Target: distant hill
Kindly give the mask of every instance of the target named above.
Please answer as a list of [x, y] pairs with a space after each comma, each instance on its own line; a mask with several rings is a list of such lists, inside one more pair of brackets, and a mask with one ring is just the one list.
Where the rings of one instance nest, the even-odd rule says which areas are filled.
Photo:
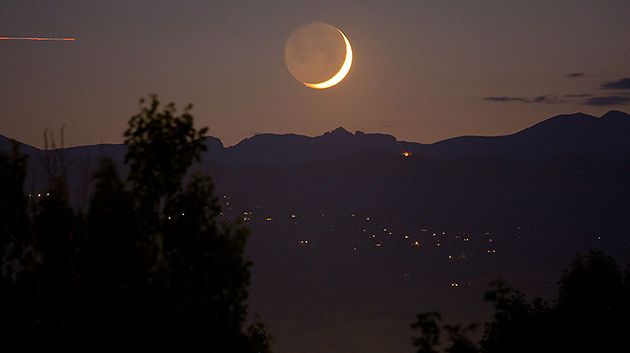
[[[12, 148], [12, 139], [4, 136], [0, 134], [0, 151], [10, 151]], [[22, 153], [29, 155], [37, 154], [40, 150], [35, 147], [16, 141], [20, 145], [20, 149]]]
[[341, 127], [320, 136], [313, 137], [291, 134], [260, 134], [244, 140], [234, 146], [225, 148], [221, 145], [210, 150], [211, 157], [206, 159], [227, 165], [240, 166], [256, 166], [267, 165], [286, 166], [309, 162], [330, 160], [346, 155], [368, 152], [391, 152], [400, 153], [406, 151], [437, 159], [456, 159], [473, 156], [494, 156], [505, 159], [527, 162], [543, 162], [567, 155], [608, 160], [630, 160], [630, 115], [619, 111], [610, 111], [600, 118], [582, 113], [555, 116], [519, 132], [510, 135], [493, 137], [467, 136], [453, 138], [431, 144], [398, 141], [394, 136], [383, 134], [368, 134], [358, 131], [353, 134]]
[[234, 146], [227, 148], [215, 161], [228, 165], [292, 165], [310, 162], [330, 160], [341, 156], [365, 152], [383, 151], [396, 152], [401, 148], [393, 136], [382, 134], [367, 134], [360, 132], [353, 134], [340, 127], [332, 131], [316, 137], [310, 137], [292, 134], [281, 135], [277, 134], [260, 134], [244, 140]]
[[554, 159], [561, 156], [570, 155], [600, 159], [623, 160], [630, 160], [630, 115], [619, 111], [610, 111], [599, 118], [582, 113], [556, 116], [514, 134], [505, 136], [489, 137], [468, 136], [458, 137], [427, 145], [409, 144], [407, 148], [434, 158], [449, 159], [477, 155], [492, 155], [519, 161], [540, 162]]

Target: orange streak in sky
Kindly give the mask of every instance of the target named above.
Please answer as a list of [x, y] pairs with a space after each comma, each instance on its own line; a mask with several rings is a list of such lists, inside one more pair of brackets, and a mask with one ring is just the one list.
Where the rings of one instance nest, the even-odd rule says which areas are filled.
[[76, 38], [72, 37], [62, 37], [58, 38], [50, 37], [0, 37], [0, 40], [16, 40], [37, 41], [76, 41]]

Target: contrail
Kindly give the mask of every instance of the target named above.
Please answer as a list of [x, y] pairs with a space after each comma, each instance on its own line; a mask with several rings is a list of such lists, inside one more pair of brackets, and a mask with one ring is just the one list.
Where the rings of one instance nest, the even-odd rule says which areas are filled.
[[4, 37], [0, 36], [0, 40], [15, 40], [36, 41], [76, 41], [76, 38], [72, 37]]

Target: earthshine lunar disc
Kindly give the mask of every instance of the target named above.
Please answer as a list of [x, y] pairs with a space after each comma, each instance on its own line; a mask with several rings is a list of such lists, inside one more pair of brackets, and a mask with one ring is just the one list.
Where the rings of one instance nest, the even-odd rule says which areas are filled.
[[302, 25], [292, 33], [287, 42], [284, 54], [286, 64], [289, 71], [296, 80], [313, 89], [324, 89], [332, 87], [342, 81], [349, 72], [352, 62], [352, 50], [349, 41], [343, 32], [333, 26], [319, 22]]

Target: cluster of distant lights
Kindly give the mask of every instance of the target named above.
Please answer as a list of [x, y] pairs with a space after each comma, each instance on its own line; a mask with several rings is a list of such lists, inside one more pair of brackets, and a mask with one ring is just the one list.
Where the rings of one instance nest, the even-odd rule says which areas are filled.
[[[410, 240], [410, 246], [415, 247], [421, 247], [423, 244], [419, 239], [412, 239], [410, 235], [406, 234], [402, 237], [406, 240]], [[376, 240], [373, 244], [374, 248], [380, 248], [384, 246], [383, 241], [376, 241], [377, 234], [373, 233], [368, 236], [369, 240]], [[434, 246], [441, 247], [440, 235], [446, 235], [447, 233], [443, 231], [441, 232], [433, 232], [432, 237], [437, 238]], [[44, 193], [29, 193], [28, 198], [38, 198], [47, 197], [51, 195], [49, 191]], [[251, 221], [253, 218], [253, 212], [249, 211], [243, 211], [241, 218], [244, 221]], [[453, 254], [447, 256], [448, 260], [463, 260], [468, 257], [464, 254], [451, 255]], [[451, 238], [460, 239], [465, 242], [469, 242], [470, 240], [469, 236], [455, 235]], [[309, 239], [301, 239], [297, 241], [298, 245], [303, 246], [309, 245]], [[384, 226], [383, 231], [386, 237], [390, 237], [393, 236], [393, 232]], [[292, 221], [293, 219], [293, 224], [298, 224], [296, 220], [298, 218], [295, 213], [291, 213], [289, 216]], [[498, 251], [493, 247], [486, 250], [487, 254], [494, 254]], [[493, 243], [493, 239], [490, 237], [490, 233], [486, 232], [484, 234], [488, 242]], [[263, 217], [266, 222], [270, 222], [274, 221], [274, 217], [270, 216]], [[225, 205], [229, 207], [229, 197], [224, 194]], [[429, 232], [429, 230], [421, 227], [420, 232]], [[365, 222], [370, 222], [372, 218], [368, 217], [365, 217]], [[352, 250], [356, 252], [359, 248], [355, 245]], [[172, 220], [174, 216], [167, 216], [167, 220]], [[363, 228], [362, 231], [367, 233], [367, 228]], [[352, 213], [351, 217], [356, 217], [356, 213]], [[179, 216], [185, 216], [184, 211]], [[324, 212], [320, 216], [325, 217]], [[408, 156], [412, 155], [410, 152]], [[334, 228], [334, 225], [330, 226]]]
[[[27, 198], [36, 198], [38, 199], [51, 196], [50, 192], [27, 193]], [[462, 253], [446, 255], [448, 260], [463, 260], [467, 259], [467, 255]], [[253, 212], [249, 211], [243, 211], [240, 219], [243, 221], [253, 221]], [[435, 247], [441, 247], [440, 236], [447, 235], [443, 230], [442, 232], [433, 232], [432, 237], [436, 238]], [[470, 237], [466, 235], [457, 234], [450, 237], [465, 242], [470, 242]], [[309, 239], [299, 239], [296, 243], [300, 246], [306, 246], [310, 244]], [[411, 247], [420, 247], [424, 244], [419, 240], [415, 239], [410, 242]], [[489, 232], [484, 232], [483, 236], [488, 243], [493, 243], [494, 241]], [[383, 231], [386, 237], [393, 237], [393, 232], [384, 226]], [[497, 254], [497, 249], [493, 246], [484, 251], [488, 254]], [[294, 212], [289, 215], [294, 224], [298, 224], [297, 219], [298, 217]], [[376, 248], [380, 248], [384, 246], [383, 241], [377, 241], [372, 245]], [[223, 196], [225, 206], [229, 207], [230, 203], [228, 195]], [[267, 216], [263, 218], [267, 222], [273, 222], [275, 217]], [[369, 240], [376, 239], [376, 233], [371, 233], [368, 238]], [[413, 154], [410, 152], [403, 152], [403, 157], [409, 157]], [[450, 286], [455, 288], [461, 285], [457, 282], [453, 282]], [[410, 240], [411, 236], [407, 234], [403, 235], [404, 240]], [[425, 228], [421, 228], [420, 233], [429, 232], [429, 230]], [[366, 223], [372, 220], [369, 216], [364, 218]], [[352, 248], [355, 252], [359, 250], [359, 246], [355, 246]], [[169, 220], [173, 219], [173, 215], [166, 218]], [[363, 228], [362, 231], [367, 233], [367, 228]], [[598, 240], [602, 239], [601, 235], [597, 235]], [[351, 217], [356, 217], [356, 213], [352, 213]], [[185, 216], [184, 211], [179, 216]], [[320, 215], [325, 218], [325, 212]], [[256, 208], [263, 208], [260, 205]], [[520, 226], [515, 229], [520, 230]], [[405, 274], [406, 278], [410, 274]], [[220, 215], [224, 216], [223, 211]], [[334, 228], [334, 224], [330, 227]]]
[[[448, 255], [448, 260], [463, 260], [467, 259], [467, 254], [458, 254], [456, 255]], [[248, 221], [252, 220], [253, 214], [251, 211], [245, 211], [241, 214], [244, 221]], [[442, 232], [433, 232], [430, 236], [439, 238], [435, 246], [440, 246], [439, 236], [448, 234], [444, 230]], [[471, 237], [463, 235], [455, 235], [451, 238], [459, 239], [464, 242], [469, 242]], [[299, 239], [297, 242], [298, 246], [303, 247], [308, 246], [310, 243], [308, 239]], [[386, 227], [381, 228], [387, 237], [391, 237], [395, 233]], [[455, 281], [448, 284], [450, 288], [459, 288], [463, 286], [460, 282]], [[420, 247], [422, 243], [420, 240], [415, 239], [411, 241], [411, 246], [416, 247]], [[372, 245], [376, 248], [380, 248], [384, 246], [383, 242], [378, 241]], [[265, 222], [273, 222], [275, 218], [271, 216], [267, 216], [263, 218]], [[484, 235], [490, 243], [494, 241], [489, 237], [490, 233], [485, 231]], [[292, 213], [288, 216], [294, 221], [297, 217], [296, 213]], [[496, 253], [496, 249], [492, 248], [487, 250], [487, 253], [492, 254]], [[403, 237], [406, 240], [410, 240], [412, 237], [406, 233]], [[411, 277], [411, 273], [404, 273], [402, 277], [407, 278]], [[375, 239], [377, 235], [373, 233], [369, 235], [369, 239]], [[431, 232], [425, 228], [421, 228], [420, 233]], [[370, 222], [372, 218], [368, 217], [365, 217], [365, 222]], [[358, 247], [354, 245], [353, 251], [359, 251]], [[352, 213], [351, 217], [356, 217], [356, 213]], [[362, 232], [368, 232], [365, 227]], [[469, 287], [472, 282], [466, 282]], [[324, 212], [320, 216], [325, 217]]]
[[[435, 240], [427, 243], [426, 239], [422, 241], [409, 234], [403, 233], [400, 238], [408, 241], [411, 248], [432, 247], [430, 246], [442, 247], [442, 242], [447, 239], [456, 240], [465, 243], [471, 243], [471, 236], [460, 233], [448, 233], [444, 231], [431, 232], [428, 228], [419, 228], [419, 233], [425, 233]], [[266, 215], [261, 218], [255, 217], [253, 211], [243, 211], [239, 217], [242, 221], [249, 222], [257, 220], [261, 220], [265, 223], [273, 223], [279, 220], [283, 221], [287, 220], [291, 223], [297, 225], [298, 216], [294, 213], [288, 213], [288, 217], [281, 217], [277, 218], [270, 214]], [[377, 234], [372, 231], [369, 233], [367, 228], [361, 228], [362, 233], [368, 233], [367, 238], [371, 245], [368, 246], [355, 244], [352, 248], [353, 253], [358, 253], [362, 249], [380, 249], [385, 247], [386, 242], [378, 239]], [[488, 255], [494, 255], [498, 252], [493, 238], [490, 232], [483, 232], [476, 238], [483, 243], [475, 242], [483, 247], [479, 250]], [[459, 250], [454, 253], [450, 253], [444, 254], [444, 259], [448, 261], [470, 261], [468, 255]], [[458, 289], [462, 287], [467, 287], [473, 285], [468, 281], [461, 282], [457, 281], [447, 282], [448, 288]], [[379, 228], [384, 232], [378, 237], [390, 238], [394, 236], [394, 231], [387, 227]], [[295, 244], [299, 247], [306, 247], [312, 244], [310, 239], [297, 239]], [[374, 219], [368, 215], [360, 218], [367, 222], [373, 223]], [[223, 196], [225, 205], [229, 207], [229, 196]], [[259, 205], [255, 207], [263, 214], [265, 213], [263, 205]], [[402, 157], [412, 157], [412, 152], [403, 152]], [[410, 278], [412, 273], [402, 273], [403, 278]], [[351, 213], [351, 218], [360, 217], [355, 213]], [[448, 248], [455, 243], [450, 242], [446, 244]], [[483, 249], [484, 242], [490, 246]], [[601, 241], [601, 235], [596, 235], [597, 239]], [[326, 217], [326, 213], [321, 213], [321, 217]], [[519, 226], [514, 229], [520, 231], [521, 227]], [[335, 229], [335, 224], [330, 226]], [[538, 230], [533, 229], [534, 233]], [[520, 234], [517, 238], [521, 239]], [[433, 256], [437, 255], [434, 251]]]
[[[417, 239], [412, 239], [412, 236], [406, 234], [401, 237], [410, 242], [410, 246], [415, 247], [421, 247], [424, 243]], [[27, 193], [28, 198], [40, 199], [51, 196], [51, 192]], [[459, 253], [454, 255], [450, 254], [445, 257], [450, 261], [467, 260], [467, 254]], [[436, 239], [435, 244], [436, 248], [441, 246], [440, 237], [448, 234], [443, 230], [442, 232], [432, 232], [431, 237]], [[372, 233], [368, 236], [368, 240], [374, 240], [373, 247], [377, 249], [384, 247], [383, 241], [376, 241], [376, 233]], [[245, 222], [254, 220], [254, 216], [252, 211], [244, 211], [241, 215], [240, 219]], [[470, 242], [470, 237], [462, 234], [450, 235], [450, 238], [460, 240], [464, 242]], [[306, 239], [299, 239], [296, 244], [301, 247], [305, 247], [311, 244], [310, 240]], [[488, 243], [495, 243], [489, 232], [484, 232], [482, 236]], [[381, 228], [386, 237], [392, 237], [394, 234], [392, 230], [386, 227]], [[294, 213], [290, 213], [289, 218], [293, 224], [298, 224], [297, 220], [298, 216]], [[459, 288], [463, 286], [460, 282], [453, 281], [449, 285], [450, 288]], [[497, 249], [493, 246], [484, 251], [488, 254], [497, 254]], [[228, 195], [223, 196], [225, 206], [229, 207], [230, 203]], [[272, 216], [263, 217], [265, 222], [274, 222], [274, 217]], [[369, 222], [374, 221], [370, 216], [364, 217], [365, 222]], [[419, 228], [421, 233], [430, 232], [427, 228]], [[403, 152], [403, 157], [411, 157], [411, 153]], [[357, 253], [359, 246], [353, 246], [352, 250]], [[403, 277], [407, 278], [411, 276], [409, 273], [404, 273]], [[185, 216], [185, 212], [181, 212], [178, 216]], [[174, 216], [168, 216], [167, 219], [172, 220]], [[367, 232], [367, 228], [363, 228], [361, 232]], [[601, 235], [597, 235], [598, 240], [602, 239]], [[356, 213], [352, 213], [351, 217], [356, 217]], [[325, 213], [321, 213], [321, 217], [325, 217]], [[472, 285], [468, 281], [466, 285]], [[516, 227], [517, 231], [522, 228]], [[257, 206], [257, 208], [262, 208], [262, 206]], [[220, 215], [224, 216], [223, 211]], [[334, 224], [330, 227], [334, 228]]]
[[[407, 234], [406, 234], [401, 237], [408, 241], [411, 247], [415, 247], [417, 248], [423, 246], [425, 243]], [[368, 236], [368, 240], [373, 241], [372, 246], [375, 248], [381, 248], [385, 246], [384, 241], [378, 241], [376, 233], [371, 232]], [[447, 235], [447, 232], [443, 231], [441, 232], [432, 232], [431, 237], [436, 238], [434, 245], [437, 247], [441, 247], [442, 243], [440, 237]], [[446, 255], [448, 260], [464, 260], [468, 258], [466, 254], [459, 253]], [[254, 220], [254, 216], [252, 211], [244, 211], [241, 215], [241, 220], [246, 222]], [[466, 235], [456, 234], [449, 237], [459, 240], [463, 242], [470, 242], [470, 237]], [[390, 237], [394, 236], [394, 232], [386, 227], [382, 228], [385, 237]], [[289, 218], [293, 224], [298, 224], [297, 220], [298, 216], [294, 213], [290, 213]], [[300, 246], [304, 246], [309, 245], [309, 240], [305, 239], [299, 239], [296, 243]], [[276, 218], [272, 216], [265, 216], [263, 219], [265, 223], [275, 222]], [[485, 232], [484, 236], [489, 243], [493, 243], [493, 240], [490, 236], [490, 232]], [[497, 252], [496, 248], [492, 247], [484, 251], [488, 254], [494, 254]], [[430, 232], [427, 228], [422, 228], [418, 231], [422, 233]], [[369, 222], [372, 220], [369, 216], [364, 218], [365, 222]], [[356, 252], [360, 248], [357, 246], [353, 246], [352, 250]], [[362, 232], [366, 233], [368, 232], [367, 228], [363, 228]], [[356, 217], [356, 213], [352, 213], [351, 217]], [[224, 195], [224, 199], [228, 200], [230, 198]], [[325, 212], [320, 215], [325, 218]], [[331, 224], [331, 228], [336, 227]]]
[[49, 192], [45, 192], [47, 193], [30, 193], [28, 194], [28, 198], [38, 198], [47, 197], [51, 195]]
[[[28, 194], [28, 198], [41, 198], [51, 196], [50, 191], [45, 193], [32, 193]], [[245, 221], [251, 220], [253, 213], [249, 211], [244, 211], [242, 219]], [[308, 239], [298, 239], [298, 245], [303, 247], [309, 245], [310, 243]], [[466, 255], [448, 255], [448, 260], [457, 259], [465, 259]], [[459, 288], [460, 286], [459, 282], [450, 282], [450, 288]], [[416, 247], [420, 247], [421, 243], [419, 240], [413, 240], [412, 246]], [[392, 236], [393, 232], [387, 228], [383, 228], [383, 230], [388, 236]], [[383, 242], [378, 242], [373, 245], [377, 248], [383, 247]], [[271, 222], [275, 219], [269, 216], [264, 218], [266, 222]], [[296, 219], [297, 215], [293, 213], [289, 215], [291, 219]], [[495, 253], [496, 249], [489, 249], [487, 253]], [[409, 272], [402, 275], [406, 278], [410, 277]], [[404, 239], [409, 240], [411, 236], [407, 235], [404, 235]], [[174, 216], [167, 216], [167, 220], [172, 220]], [[421, 232], [428, 232], [428, 230], [422, 227]], [[178, 216], [185, 216], [185, 212], [181, 212]], [[370, 217], [365, 217], [365, 221], [370, 221]], [[438, 232], [431, 235], [434, 237], [438, 236]], [[375, 238], [376, 234], [372, 234], [370, 238]], [[357, 251], [358, 247], [353, 247], [353, 251]], [[467, 237], [462, 240], [469, 241]], [[446, 235], [446, 231], [440, 234]], [[352, 214], [352, 218], [357, 215]], [[439, 241], [436, 246], [440, 246]]]

